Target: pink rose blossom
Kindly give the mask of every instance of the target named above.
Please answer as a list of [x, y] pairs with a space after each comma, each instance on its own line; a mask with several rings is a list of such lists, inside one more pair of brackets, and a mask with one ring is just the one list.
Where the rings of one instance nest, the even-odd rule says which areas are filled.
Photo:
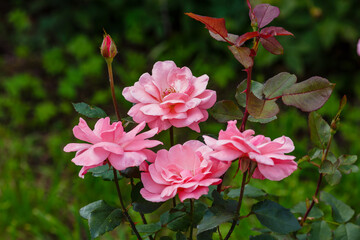
[[131, 87], [125, 87], [122, 93], [125, 99], [136, 104], [129, 110], [128, 114], [133, 118], [135, 122], [140, 122], [145, 121], [150, 128], [158, 128], [159, 132], [174, 126], [178, 128], [188, 127], [195, 131], [200, 132], [199, 123], [207, 120], [208, 116], [207, 109], [213, 106], [216, 100], [216, 92], [211, 90], [206, 90], [206, 88], [209, 78], [206, 74], [199, 77], [194, 77], [190, 69], [186, 67], [178, 68], [173, 61], [164, 61], [162, 62], [156, 62], [152, 70], [152, 76], [148, 73], [142, 74], [138, 82]]
[[213, 150], [199, 141], [192, 140], [181, 145], [179, 144], [172, 147], [169, 151], [165, 150], [158, 151], [155, 162], [148, 167], [148, 171], [141, 173], [141, 181], [143, 182], [144, 188], [140, 192], [146, 200], [154, 202], [161, 202], [173, 198], [177, 193], [182, 202], [186, 199], [199, 199], [202, 195], [207, 194], [209, 190], [208, 186], [220, 184], [221, 182], [220, 176], [224, 174], [231, 164], [231, 162], [226, 162], [208, 159], [206, 156]]
[[159, 141], [153, 140], [148, 140], [146, 139], [152, 137], [158, 132], [156, 128], [146, 132], [137, 135], [145, 126], [145, 122], [143, 122], [127, 133], [124, 130], [121, 122], [115, 122], [110, 125], [110, 118], [106, 117], [98, 120], [93, 131], [88, 126], [86, 121], [81, 118], [78, 125], [73, 128], [73, 133], [76, 138], [90, 143], [73, 143], [67, 144], [64, 148], [64, 152], [72, 152], [76, 151], [76, 156], [71, 160], [77, 165], [83, 166], [79, 174], [82, 179], [89, 169], [107, 164], [106, 163], [107, 158], [111, 165], [118, 170], [123, 170], [127, 168], [141, 165], [145, 160], [152, 161], [155, 159], [155, 153], [148, 149], [163, 143]]
[[357, 53], [360, 57], [360, 40], [359, 38], [357, 45]]
[[272, 141], [271, 139], [262, 135], [253, 136], [255, 131], [251, 130], [247, 130], [243, 132], [240, 132], [236, 125], [236, 121], [229, 121], [226, 131], [220, 131], [218, 140], [207, 136], [203, 136], [207, 145], [214, 149], [214, 152], [210, 154], [210, 159], [216, 159], [220, 161], [232, 161], [241, 158], [247, 158], [257, 163], [257, 166], [253, 175], [254, 178], [278, 181], [288, 176], [297, 169], [297, 163], [293, 161], [296, 157], [284, 154], [294, 151], [294, 146], [292, 141], [290, 138], [283, 136]]

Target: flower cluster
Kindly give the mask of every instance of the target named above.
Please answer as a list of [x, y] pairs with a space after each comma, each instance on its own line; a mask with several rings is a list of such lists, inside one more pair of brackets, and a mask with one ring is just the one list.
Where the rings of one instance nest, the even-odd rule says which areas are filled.
[[207, 145], [214, 149], [214, 152], [210, 154], [210, 158], [222, 161], [232, 161], [238, 159], [249, 159], [257, 163], [257, 166], [253, 174], [254, 178], [278, 181], [288, 176], [297, 169], [297, 163], [294, 161], [295, 157], [290, 155], [285, 155], [285, 153], [293, 152], [294, 146], [292, 141], [290, 138], [283, 136], [272, 141], [271, 139], [262, 135], [253, 136], [255, 131], [251, 130], [247, 130], [243, 132], [240, 132], [236, 125], [237, 121], [229, 121], [226, 131], [220, 131], [218, 140], [204, 135], [204, 139]]
[[190, 69], [186, 67], [178, 68], [173, 61], [156, 62], [152, 70], [152, 76], [148, 73], [142, 74], [138, 82], [131, 87], [124, 88], [123, 93], [125, 99], [136, 104], [127, 112], [133, 119], [137, 123], [145, 121], [151, 129], [157, 127], [159, 132], [167, 129], [173, 126], [179, 128], [188, 127], [195, 131], [200, 132], [199, 123], [207, 120], [208, 116], [207, 109], [213, 106], [216, 100], [216, 92], [211, 90], [206, 89], [209, 78], [206, 74], [199, 77], [194, 77]]
[[[216, 99], [215, 91], [205, 89], [209, 80], [207, 75], [196, 78], [187, 67], [179, 68], [171, 61], [164, 61], [155, 63], [151, 74], [145, 73], [135, 85], [124, 89], [123, 94], [126, 99], [135, 104], [128, 113], [139, 124], [129, 132], [125, 132], [121, 122], [110, 123], [109, 117], [100, 119], [95, 125], [94, 130], [90, 129], [85, 121], [80, 118], [80, 123], [73, 128], [74, 137], [89, 143], [71, 143], [65, 146], [64, 151], [69, 152], [76, 152], [76, 156], [71, 160], [77, 165], [83, 166], [78, 176], [83, 177], [89, 169], [107, 164], [118, 170], [123, 170], [129, 167], [139, 166], [141, 171], [141, 179], [144, 187], [141, 191], [142, 196], [149, 201], [160, 202], [173, 198], [178, 195], [181, 201], [188, 199], [197, 199], [201, 196], [208, 193], [210, 185], [216, 185], [222, 182], [221, 176], [226, 172], [234, 160], [240, 159], [240, 165], [252, 161], [256, 163], [256, 168], [253, 173], [253, 178], [266, 179], [278, 181], [288, 176], [297, 169], [297, 165], [294, 161], [295, 157], [285, 154], [294, 150], [294, 145], [290, 138], [284, 136], [273, 140], [262, 135], [254, 136], [254, 130], [240, 132], [236, 125], [236, 121], [229, 121], [226, 131], [220, 131], [218, 140], [204, 135], [205, 144], [194, 140], [173, 146], [168, 150], [162, 149], [155, 153], [148, 149], [163, 143], [155, 140], [147, 140], [157, 133], [172, 126], [179, 127], [188, 127], [199, 132], [199, 122], [205, 121], [208, 117], [207, 109], [213, 105]], [[151, 130], [139, 134], [144, 128], [147, 123]]]
[[155, 128], [149, 131], [137, 135], [145, 126], [145, 122], [141, 123], [127, 133], [124, 130], [121, 122], [115, 122], [110, 125], [110, 118], [106, 117], [98, 120], [93, 130], [90, 129], [85, 121], [81, 117], [78, 125], [73, 128], [73, 135], [80, 140], [88, 142], [89, 143], [73, 143], [67, 144], [64, 148], [64, 152], [76, 152], [76, 156], [71, 160], [77, 165], [83, 166], [79, 174], [80, 177], [83, 177], [89, 169], [106, 164], [107, 159], [111, 165], [118, 170], [123, 170], [129, 167], [139, 166], [146, 160], [151, 161], [155, 158], [155, 153], [148, 149], [163, 143], [156, 140], [147, 140], [147, 138], [153, 137], [158, 130]]

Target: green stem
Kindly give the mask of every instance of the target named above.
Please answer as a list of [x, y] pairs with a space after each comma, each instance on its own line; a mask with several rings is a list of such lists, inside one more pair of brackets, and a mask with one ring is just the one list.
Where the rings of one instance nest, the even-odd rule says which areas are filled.
[[246, 183], [247, 171], [245, 171], [243, 175], [241, 187], [238, 203], [236, 211], [236, 214], [234, 218], [230, 229], [228, 233], [224, 239], [224, 240], [228, 240], [230, 237], [235, 227], [240, 215], [240, 211], [242, 203], [242, 201], [244, 193]]
[[113, 76], [112, 65], [110, 62], [107, 62], [107, 66], [108, 70], [109, 79], [111, 91], [113, 104], [114, 108], [118, 121], [121, 121], [121, 119], [120, 115], [118, 111], [118, 106], [115, 95], [114, 84]]
[[[314, 193], [312, 201], [310, 205], [300, 223], [301, 227], [304, 224], [310, 212], [315, 204], [315, 199], [317, 199], [319, 193], [322, 180], [322, 179], [324, 175], [323, 173], [320, 173], [317, 184], [317, 187], [315, 193]], [[327, 145], [327, 147], [324, 154], [323, 155], [321, 161], [322, 164], [323, 162], [327, 157], [330, 147], [333, 138], [333, 134], [331, 134], [331, 136]]]
[[137, 230], [135, 225], [133, 221], [128, 213], [128, 212], [123, 201], [122, 195], [120, 189], [118, 182], [117, 173], [115, 168], [113, 168], [114, 178], [114, 180], [116, 187], [119, 199], [122, 210], [125, 216], [130, 224], [131, 227], [138, 239], [138, 240], [142, 240], [142, 239], [138, 231]]
[[190, 230], [189, 239], [190, 240], [194, 239], [192, 238], [193, 234], [193, 221], [194, 205], [194, 201], [193, 199], [189, 199], [190, 201], [190, 224], [191, 222], [190, 226]]
[[[128, 221], [129, 222], [132, 229], [139, 240], [142, 240], [141, 236], [137, 230], [135, 225], [133, 221], [128, 213], [123, 201], [122, 196], [118, 182], [117, 173], [116, 169], [114, 168], [113, 167], [114, 180], [116, 187], [121, 206], [123, 212]], [[116, 99], [114, 87], [113, 73], [112, 68], [111, 62], [107, 61], [107, 65], [109, 78], [110, 86], [112, 97], [113, 104], [114, 108], [118, 121], [122, 121], [120, 115], [118, 111], [118, 105]], [[146, 219], [142, 218], [145, 224], [146, 224]], [[132, 180], [131, 178], [131, 182], [133, 183]]]
[[[170, 147], [174, 146], [174, 128], [172, 125], [169, 130], [170, 146]], [[176, 206], [176, 199], [175, 197], [173, 198], [172, 199], [173, 208], [177, 207]]]

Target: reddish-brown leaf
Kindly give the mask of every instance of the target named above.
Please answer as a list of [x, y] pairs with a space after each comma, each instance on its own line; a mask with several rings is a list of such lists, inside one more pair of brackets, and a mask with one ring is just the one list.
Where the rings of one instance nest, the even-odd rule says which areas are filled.
[[259, 32], [257, 31], [253, 32], [248, 32], [238, 37], [235, 44], [238, 48], [239, 47], [248, 40], [259, 36]]
[[246, 69], [253, 66], [253, 60], [251, 56], [250, 58], [251, 51], [249, 48], [245, 47], [237, 47], [234, 45], [228, 47], [231, 52], [232, 52], [234, 56]]
[[260, 41], [262, 45], [266, 50], [275, 55], [279, 55], [283, 54], [283, 48], [281, 44], [274, 38], [276, 37], [270, 37], [266, 38], [260, 38]]
[[208, 30], [214, 33], [219, 35], [225, 40], [227, 40], [228, 34], [225, 24], [225, 22], [224, 18], [216, 18], [205, 16], [198, 15], [193, 13], [185, 13], [185, 14], [194, 19], [203, 23]]
[[265, 26], [271, 22], [274, 19], [279, 16], [280, 12], [279, 8], [276, 7], [269, 4], [259, 4], [258, 6], [257, 4], [253, 10], [253, 12], [256, 18], [258, 25], [259, 28], [261, 28]]
[[271, 36], [284, 36], [288, 35], [295, 36], [290, 32], [281, 27], [277, 27], [271, 26], [272, 27], [267, 27], [262, 29], [260, 33], [260, 36], [263, 38], [267, 38]]

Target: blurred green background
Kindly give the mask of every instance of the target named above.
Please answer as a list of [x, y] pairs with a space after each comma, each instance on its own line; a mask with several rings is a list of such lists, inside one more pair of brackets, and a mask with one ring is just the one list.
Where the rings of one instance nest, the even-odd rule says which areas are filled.
[[[227, 0], [182, 1], [152, 0], [133, 1], [77, 0], [72, 1], [54, 0], [11, 0], [0, 2], [0, 233], [0, 239], [89, 239], [87, 222], [80, 217], [78, 211], [82, 206], [99, 199], [104, 199], [112, 204], [119, 204], [113, 184], [87, 175], [84, 180], [77, 177], [80, 168], [70, 162], [73, 155], [62, 152], [64, 145], [75, 140], [70, 129], [78, 122], [79, 115], [73, 110], [71, 103], [83, 101], [100, 107], [113, 116], [111, 97], [109, 90], [105, 63], [99, 52], [104, 27], [117, 44], [119, 53], [113, 64], [118, 96], [123, 117], [131, 106], [121, 95], [121, 90], [137, 81], [142, 73], [151, 71], [152, 65], [158, 60], [174, 60], [178, 66], [189, 66], [195, 76], [206, 74], [210, 76], [209, 88], [218, 90], [218, 100], [226, 99], [233, 100], [237, 84], [246, 77], [239, 63], [235, 60], [225, 44], [212, 39], [202, 24], [185, 16], [183, 12], [192, 12], [202, 15], [225, 18], [229, 32], [239, 34], [251, 30], [245, 1]], [[330, 1], [294, 0], [263, 1], [280, 7], [281, 15], [270, 25], [281, 26], [294, 33], [295, 38], [278, 37], [285, 50], [284, 56], [273, 56], [261, 48], [255, 60], [254, 80], [263, 81], [282, 71], [296, 73], [299, 82], [317, 74], [337, 84], [333, 95], [323, 109], [319, 111], [328, 120], [335, 115], [341, 95], [346, 94], [349, 101], [342, 118], [340, 130], [332, 147], [334, 154], [350, 153], [360, 155], [360, 145], [358, 140], [360, 132], [360, 57], [356, 55], [356, 44], [360, 34], [360, 6], [357, 0]], [[311, 147], [307, 126], [307, 115], [294, 108], [283, 106], [277, 121], [264, 125], [248, 124], [259, 133], [275, 138], [285, 134], [294, 139], [296, 149], [294, 154], [300, 159]], [[253, 181], [253, 185], [266, 189], [269, 193], [280, 196], [279, 202], [288, 208], [312, 196], [316, 186], [317, 174], [313, 166], [304, 164], [300, 170], [282, 182]], [[359, 214], [360, 174], [343, 175], [340, 186], [324, 188], [354, 208]], [[254, 218], [242, 222], [234, 234], [234, 239], [247, 239], [250, 234], [257, 234], [250, 229], [259, 225]], [[103, 239], [129, 239], [128, 227], [124, 224], [111, 233], [106, 234]], [[208, 122], [200, 125], [204, 133], [216, 133], [226, 125], [217, 123], [210, 117]], [[179, 142], [185, 142], [183, 136], [187, 135], [195, 138], [199, 136], [186, 129], [175, 132]], [[238, 186], [239, 175], [230, 184], [231, 175], [225, 184]], [[123, 191], [129, 191], [130, 187], [125, 180], [122, 184]], [[167, 135], [162, 133], [161, 138], [167, 143]], [[95, 120], [89, 120], [91, 128]]]

